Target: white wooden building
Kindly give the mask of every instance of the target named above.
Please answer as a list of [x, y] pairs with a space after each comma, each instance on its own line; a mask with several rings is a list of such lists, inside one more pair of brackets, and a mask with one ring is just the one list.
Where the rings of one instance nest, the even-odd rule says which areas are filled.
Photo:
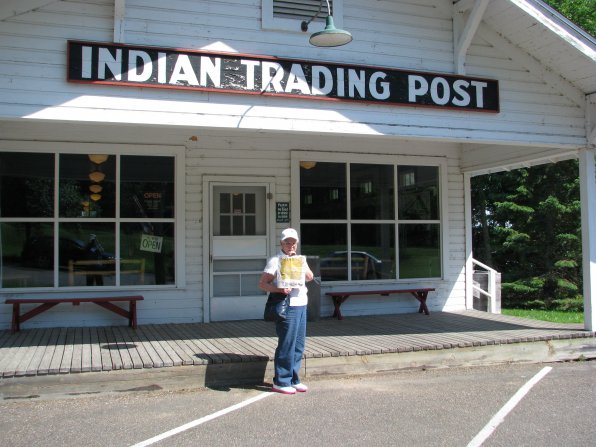
[[[138, 323], [178, 323], [261, 318], [265, 296], [255, 286], [267, 258], [277, 252], [279, 231], [290, 225], [299, 230], [303, 254], [320, 256], [322, 291], [366, 288], [435, 287], [427, 302], [432, 313], [472, 307], [470, 178], [475, 175], [579, 157], [581, 166], [586, 329], [596, 328], [596, 190], [594, 168], [596, 133], [596, 41], [538, 0], [332, 0], [335, 25], [352, 33], [352, 43], [330, 48], [309, 45], [309, 35], [325, 26], [318, 16], [303, 33], [300, 23], [318, 13], [319, 1], [235, 0], [10, 0], [0, 2], [0, 187], [1, 293], [4, 298], [143, 294]], [[59, 306], [27, 322], [24, 327], [80, 326], [122, 324], [117, 317], [94, 306]], [[418, 302], [402, 297], [352, 298], [341, 308], [345, 316], [417, 311]], [[0, 306], [0, 329], [10, 325], [10, 306]], [[330, 300], [321, 298], [321, 316], [334, 311]], [[325, 1], [319, 17], [327, 15]]]

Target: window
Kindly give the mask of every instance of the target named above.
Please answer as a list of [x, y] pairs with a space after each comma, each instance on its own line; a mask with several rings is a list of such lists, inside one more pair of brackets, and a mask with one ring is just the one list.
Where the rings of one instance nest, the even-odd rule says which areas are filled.
[[58, 287], [87, 287], [165, 285], [175, 285], [175, 156], [150, 156], [142, 155], [0, 152], [0, 200], [1, 288]]
[[440, 170], [438, 166], [420, 166], [391, 164], [347, 163], [303, 161], [299, 163], [300, 219], [302, 254], [320, 257], [321, 277], [322, 281], [362, 281], [441, 277]]
[[[327, 8], [326, 1], [312, 0], [262, 0], [262, 25], [263, 29], [301, 32], [300, 26], [302, 21], [308, 21], [320, 10], [318, 16], [309, 26], [310, 33], [324, 29], [327, 12]], [[335, 26], [338, 28], [343, 28], [343, 0], [329, 0]]]

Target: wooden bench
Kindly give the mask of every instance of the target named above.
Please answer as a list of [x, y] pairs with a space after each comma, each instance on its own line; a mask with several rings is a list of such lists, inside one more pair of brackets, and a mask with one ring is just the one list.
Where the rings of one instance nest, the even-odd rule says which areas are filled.
[[339, 320], [343, 319], [340, 308], [342, 303], [346, 301], [348, 297], [358, 295], [375, 295], [388, 296], [392, 294], [411, 293], [420, 303], [418, 312], [429, 316], [429, 311], [426, 302], [428, 293], [435, 290], [434, 288], [413, 288], [411, 289], [399, 289], [377, 290], [338, 291], [327, 292], [326, 294], [332, 298], [335, 309], [333, 316]]
[[[60, 303], [71, 303], [76, 306], [84, 302], [94, 303], [102, 307], [126, 318], [129, 320], [129, 326], [136, 330], [137, 326], [137, 301], [144, 300], [143, 296], [134, 296], [92, 297], [78, 298], [64, 298], [10, 299], [5, 300], [5, 304], [13, 304], [11, 332], [14, 333], [20, 330], [20, 323], [27, 321], [35, 316], [52, 308]], [[20, 312], [20, 308], [21, 304], [38, 304], [40, 305], [22, 314]], [[129, 301], [129, 311], [123, 308], [114, 304], [114, 302], [125, 302]]]

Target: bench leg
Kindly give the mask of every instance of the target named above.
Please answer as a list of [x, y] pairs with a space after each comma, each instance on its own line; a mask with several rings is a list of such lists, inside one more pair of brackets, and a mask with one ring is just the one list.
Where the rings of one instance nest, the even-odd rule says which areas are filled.
[[342, 303], [346, 300], [347, 300], [348, 296], [339, 297], [333, 296], [334, 312], [332, 317], [337, 317], [338, 320], [343, 320], [343, 316], [342, 316], [340, 308]]
[[129, 321], [129, 326], [134, 329], [137, 329], [137, 322], [136, 301], [130, 301], [129, 304], [129, 316], [130, 314]]
[[411, 292], [412, 294], [420, 303], [418, 312], [420, 313], [424, 313], [425, 315], [429, 315], [429, 311], [427, 306], [426, 303], [428, 292], [424, 291], [420, 291], [416, 292]]
[[14, 333], [20, 330], [20, 304], [18, 303], [13, 303], [12, 317], [11, 332], [11, 333], [15, 334]]

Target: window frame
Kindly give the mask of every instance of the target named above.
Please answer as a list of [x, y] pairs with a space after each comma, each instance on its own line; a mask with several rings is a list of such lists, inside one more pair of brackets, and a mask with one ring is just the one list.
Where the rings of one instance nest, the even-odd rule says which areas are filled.
[[[185, 167], [185, 150], [184, 146], [162, 145], [140, 145], [103, 143], [35, 142], [1, 141], [0, 152], [13, 152], [61, 155], [78, 154], [104, 154], [120, 156], [144, 156], [174, 156], [174, 216], [170, 218], [154, 218], [142, 219], [153, 222], [172, 223], [174, 227], [175, 267], [175, 277], [174, 284], [154, 285], [73, 286], [59, 286], [58, 252], [59, 224], [80, 222], [91, 223], [110, 223], [119, 229], [121, 224], [140, 222], [141, 218], [123, 218], [119, 216], [120, 198], [120, 183], [116, 183], [115, 217], [103, 218], [83, 218], [61, 217], [59, 211], [58, 183], [59, 177], [59, 159], [54, 161], [54, 215], [50, 217], [34, 217], [24, 218], [20, 217], [0, 218], [0, 223], [14, 223], [25, 222], [53, 224], [54, 240], [54, 274], [53, 286], [41, 287], [0, 288], [0, 290], [16, 293], [26, 293], [50, 291], [95, 291], [157, 289], [181, 289], [186, 287], [186, 277], [184, 269], [185, 251], [185, 207], [184, 203], [185, 191], [184, 177]], [[120, 245], [120, 229], [114, 235], [116, 248]], [[117, 179], [120, 175], [120, 164], [117, 163]]]
[[[262, 14], [262, 30], [280, 31], [302, 33], [301, 27], [302, 18], [290, 19], [274, 17], [273, 10], [274, 0], [262, 0], [261, 10]], [[344, 0], [333, 0], [332, 13], [336, 28], [343, 28], [343, 16], [344, 18], [343, 6]], [[309, 35], [315, 32], [322, 31], [325, 27], [325, 20], [317, 20], [310, 23], [308, 31]], [[323, 5], [323, 12], [327, 8], [325, 2]]]
[[[440, 251], [441, 273], [440, 277], [400, 278], [365, 280], [324, 281], [323, 284], [331, 285], [409, 283], [424, 281], [444, 280], [446, 276], [446, 267], [448, 263], [449, 232], [448, 217], [448, 165], [446, 157], [440, 156], [429, 156], [387, 155], [375, 154], [373, 163], [369, 154], [335, 153], [325, 153], [309, 151], [295, 150], [291, 152], [291, 206], [292, 226], [299, 229], [302, 224], [315, 223], [335, 223], [346, 224], [348, 228], [347, 241], [351, 245], [350, 224], [367, 223], [388, 223], [395, 224], [396, 264], [399, 259], [399, 247], [398, 228], [400, 224], [439, 224], [440, 243], [439, 247]], [[396, 193], [394, 199], [395, 214], [393, 219], [366, 220], [345, 218], [339, 219], [302, 219], [300, 212], [300, 161], [325, 162], [351, 164], [385, 164], [394, 165]], [[439, 219], [410, 220], [398, 219], [397, 168], [404, 165], [438, 167], [438, 182], [441, 190], [439, 197]], [[347, 191], [350, 188], [348, 176]], [[349, 193], [347, 199], [349, 207]]]

